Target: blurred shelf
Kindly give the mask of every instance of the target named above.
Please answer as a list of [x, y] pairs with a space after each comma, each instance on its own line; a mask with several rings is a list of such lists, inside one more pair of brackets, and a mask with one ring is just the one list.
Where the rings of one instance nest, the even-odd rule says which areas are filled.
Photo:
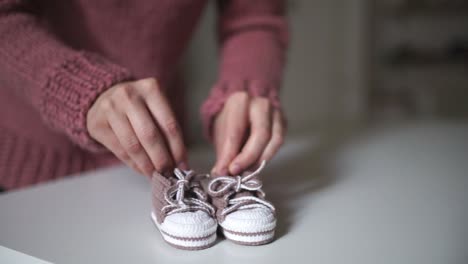
[[433, 116], [446, 112], [447, 105], [454, 109], [451, 113], [468, 116], [468, 92], [466, 88], [468, 83], [468, 0], [376, 0], [374, 5], [373, 26], [373, 66], [372, 70], [374, 90], [369, 98], [371, 104], [385, 108], [391, 112], [409, 112], [420, 116], [426, 113]]
[[468, 41], [464, 40], [456, 40], [442, 49], [432, 49], [416, 48], [407, 44], [403, 44], [394, 48], [393, 50], [389, 52], [387, 56], [384, 56], [383, 61], [389, 65], [396, 67], [407, 66], [422, 67], [435, 66], [439, 67], [448, 66], [468, 66]]
[[468, 57], [464, 58], [456, 59], [447, 58], [427, 57], [410, 57], [406, 58], [395, 60], [388, 62], [388, 65], [392, 67], [406, 68], [411, 67], [417, 68], [438, 67], [468, 67]]
[[391, 7], [390, 8], [382, 7], [379, 11], [384, 15], [399, 18], [414, 16], [428, 16], [432, 17], [441, 16], [466, 16], [468, 19], [468, 1], [454, 1], [446, 1], [442, 3], [429, 3], [426, 1], [417, 1], [413, 0], [411, 1], [407, 1], [403, 4]]

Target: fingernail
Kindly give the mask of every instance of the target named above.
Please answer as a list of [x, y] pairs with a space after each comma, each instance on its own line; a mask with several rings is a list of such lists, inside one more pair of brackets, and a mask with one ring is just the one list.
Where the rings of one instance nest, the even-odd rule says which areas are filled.
[[184, 170], [188, 170], [189, 168], [188, 164], [184, 161], [182, 163], [181, 161], [178, 165], [179, 168]]
[[234, 175], [239, 174], [241, 169], [242, 168], [238, 165], [240, 164], [234, 163], [230, 168], [231, 173]]

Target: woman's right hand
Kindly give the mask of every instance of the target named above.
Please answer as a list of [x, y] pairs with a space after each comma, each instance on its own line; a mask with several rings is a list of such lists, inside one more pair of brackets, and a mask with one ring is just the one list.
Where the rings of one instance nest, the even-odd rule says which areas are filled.
[[118, 158], [131, 167], [142, 174], [149, 176], [156, 170], [160, 173], [165, 173], [177, 166], [183, 169], [188, 169], [186, 149], [184, 144], [180, 127], [168, 102], [154, 77], [131, 82], [120, 83], [110, 88], [100, 95], [87, 113], [87, 126], [89, 133], [94, 139], [102, 144], [115, 154]]

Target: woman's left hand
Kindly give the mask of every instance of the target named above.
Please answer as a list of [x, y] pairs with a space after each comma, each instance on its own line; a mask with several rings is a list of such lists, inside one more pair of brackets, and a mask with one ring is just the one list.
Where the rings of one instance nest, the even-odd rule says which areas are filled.
[[246, 169], [264, 160], [268, 161], [274, 156], [283, 143], [286, 130], [285, 120], [282, 111], [273, 107], [268, 99], [263, 97], [251, 97], [245, 92], [235, 92], [226, 101], [222, 110], [217, 116], [214, 122], [213, 129], [213, 135], [217, 158], [216, 163], [211, 172], [216, 175], [237, 175]]

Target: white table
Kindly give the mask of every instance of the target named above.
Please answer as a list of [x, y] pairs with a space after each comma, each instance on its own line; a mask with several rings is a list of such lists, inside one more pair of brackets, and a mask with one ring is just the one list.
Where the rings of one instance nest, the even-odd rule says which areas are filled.
[[1, 263], [7, 263], [36, 264], [51, 264], [48, 262], [46, 262], [37, 258], [27, 255], [17, 251], [11, 250], [11, 249], [0, 246], [0, 259]]
[[[326, 138], [300, 137], [290, 140], [275, 161], [270, 163], [265, 174], [266, 191], [279, 210], [278, 239], [272, 244], [259, 247], [244, 247], [222, 240], [210, 249], [194, 252], [181, 251], [166, 245], [150, 221], [150, 197], [148, 181], [123, 167], [105, 170], [0, 196], [0, 245], [55, 263], [285, 263], [401, 263], [468, 263], [468, 126], [452, 123], [418, 123], [420, 124], [377, 128], [343, 141], [347, 144], [330, 144]], [[191, 153], [197, 168], [209, 168], [212, 157], [208, 151], [199, 150]]]

